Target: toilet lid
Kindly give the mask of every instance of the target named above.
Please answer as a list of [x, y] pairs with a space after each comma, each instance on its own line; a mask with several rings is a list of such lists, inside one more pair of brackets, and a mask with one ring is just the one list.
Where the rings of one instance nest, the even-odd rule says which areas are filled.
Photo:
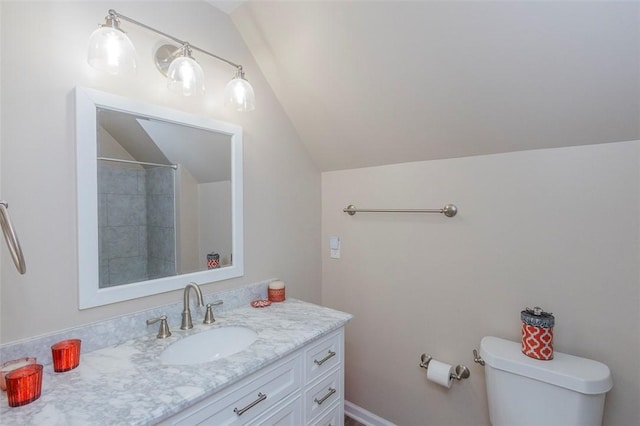
[[608, 392], [613, 385], [609, 368], [605, 364], [592, 360], [558, 352], [554, 352], [554, 360], [537, 360], [524, 355], [521, 350], [521, 344], [500, 338], [487, 336], [482, 339], [480, 347], [480, 355], [490, 367], [516, 374], [565, 388], [585, 394], [599, 394]]

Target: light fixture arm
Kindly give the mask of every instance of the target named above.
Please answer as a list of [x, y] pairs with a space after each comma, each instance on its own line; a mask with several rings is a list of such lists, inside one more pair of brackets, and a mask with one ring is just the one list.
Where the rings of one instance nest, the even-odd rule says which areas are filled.
[[242, 66], [198, 47], [186, 41], [177, 38], [140, 22], [125, 15], [118, 13], [113, 9], [109, 9], [107, 18], [113, 20], [121, 19], [161, 35], [174, 41], [180, 45], [188, 45], [192, 50], [196, 50], [228, 64], [232, 66], [241, 72], [242, 72]]

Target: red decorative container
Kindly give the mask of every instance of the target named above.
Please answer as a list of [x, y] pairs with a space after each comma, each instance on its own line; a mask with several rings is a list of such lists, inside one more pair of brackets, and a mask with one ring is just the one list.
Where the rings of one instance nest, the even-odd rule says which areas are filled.
[[39, 364], [31, 364], [11, 371], [5, 377], [7, 388], [8, 405], [11, 407], [19, 407], [30, 403], [38, 399], [41, 395], [43, 365]]
[[521, 312], [522, 328], [522, 352], [526, 355], [532, 358], [542, 360], [553, 360], [553, 328], [555, 320], [552, 314], [545, 312], [539, 307], [534, 307], [533, 309], [527, 308]]
[[220, 268], [220, 255], [217, 253], [214, 252], [207, 254], [207, 268], [210, 269], [215, 269]]
[[283, 302], [285, 299], [285, 285], [283, 281], [274, 281], [269, 283], [268, 290], [268, 300], [272, 302]]
[[80, 361], [81, 339], [71, 339], [56, 343], [51, 347], [53, 362], [53, 367], [55, 372], [65, 372], [76, 368], [79, 364]]

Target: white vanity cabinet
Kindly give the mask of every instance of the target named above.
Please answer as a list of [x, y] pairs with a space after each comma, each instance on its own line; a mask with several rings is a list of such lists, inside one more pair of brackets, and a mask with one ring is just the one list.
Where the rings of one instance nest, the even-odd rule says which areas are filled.
[[215, 426], [238, 425], [261, 425], [298, 426], [302, 425], [325, 426], [342, 426], [344, 422], [344, 329], [342, 328], [316, 340], [221, 391], [171, 417], [160, 423], [162, 425], [210, 425]]

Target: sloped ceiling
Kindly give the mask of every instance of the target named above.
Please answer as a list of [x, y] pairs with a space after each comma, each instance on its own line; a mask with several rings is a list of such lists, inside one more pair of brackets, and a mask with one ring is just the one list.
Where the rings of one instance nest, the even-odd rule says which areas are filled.
[[524, 150], [640, 139], [640, 2], [604, 2], [314, 1], [248, 1], [230, 13], [231, 17], [319, 168], [323, 171], [397, 163]]
[[199, 128], [161, 121], [118, 111], [99, 108], [99, 124], [121, 147], [134, 160], [167, 165], [172, 164], [181, 165], [186, 168], [197, 183], [207, 183], [231, 180], [231, 143], [229, 135]]

